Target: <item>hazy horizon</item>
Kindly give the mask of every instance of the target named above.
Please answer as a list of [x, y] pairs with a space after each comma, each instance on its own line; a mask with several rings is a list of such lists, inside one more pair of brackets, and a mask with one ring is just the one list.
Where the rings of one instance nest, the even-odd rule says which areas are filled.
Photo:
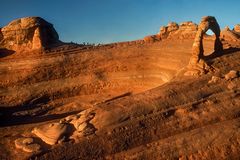
[[54, 25], [62, 41], [68, 42], [72, 41], [78, 43], [86, 42], [93, 43], [108, 43], [140, 39], [147, 35], [156, 34], [159, 30], [160, 26], [166, 25], [172, 21], [179, 23], [186, 21], [192, 21], [198, 24], [202, 16], [210, 15], [215, 16], [221, 28], [223, 28], [228, 25], [231, 29], [236, 24], [240, 23], [238, 16], [240, 12], [239, 8], [240, 2], [236, 1], [212, 0], [213, 1], [201, 0], [192, 1], [186, 0], [115, 0], [102, 0], [101, 2], [97, 0], [86, 1], [80, 0], [73, 0], [69, 2], [62, 0], [53, 0], [49, 1], [45, 0], [38, 1], [34, 0], [24, 0], [20, 1], [14, 0], [2, 0], [0, 14], [0, 27], [3, 27], [13, 20], [19, 18], [29, 16], [38, 16], [43, 18]]

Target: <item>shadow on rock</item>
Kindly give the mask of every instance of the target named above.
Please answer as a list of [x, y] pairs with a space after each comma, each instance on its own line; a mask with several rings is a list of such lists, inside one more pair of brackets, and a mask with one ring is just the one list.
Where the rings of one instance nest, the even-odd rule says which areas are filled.
[[0, 48], [0, 58], [6, 57], [11, 55], [15, 53], [15, 51], [6, 49], [7, 48]]
[[214, 59], [218, 57], [220, 57], [224, 55], [232, 54], [238, 51], [240, 51], [240, 48], [230, 48], [226, 49], [222, 50], [224, 51], [218, 52], [214, 52], [211, 54], [207, 56], [204, 56], [204, 60], [210, 60]]

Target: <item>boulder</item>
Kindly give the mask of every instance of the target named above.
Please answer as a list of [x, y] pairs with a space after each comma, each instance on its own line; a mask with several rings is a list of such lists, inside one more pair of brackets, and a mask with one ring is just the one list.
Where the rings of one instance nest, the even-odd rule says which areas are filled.
[[47, 124], [34, 128], [32, 132], [40, 138], [46, 143], [52, 145], [56, 144], [59, 140], [60, 141], [70, 134], [72, 132], [71, 130], [71, 126], [69, 124], [61, 123], [50, 123], [52, 124]]
[[39, 17], [24, 17], [26, 18], [21, 18], [13, 21], [11, 22], [0, 30], [0, 48], [5, 48], [11, 50], [17, 51], [22, 50], [30, 50], [41, 49], [43, 48], [59, 42], [59, 37], [57, 33], [52, 24]]
[[90, 123], [90, 121], [94, 118], [95, 114], [92, 110], [85, 110], [75, 115], [71, 115], [61, 120], [62, 122], [66, 122], [73, 125], [75, 129], [74, 138], [75, 139], [77, 138], [75, 137], [80, 137], [90, 135], [94, 133], [95, 133], [96, 130], [93, 124]]

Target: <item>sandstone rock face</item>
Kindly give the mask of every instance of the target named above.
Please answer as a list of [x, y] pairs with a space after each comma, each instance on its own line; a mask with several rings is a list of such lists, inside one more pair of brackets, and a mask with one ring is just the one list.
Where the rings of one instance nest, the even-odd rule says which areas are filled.
[[198, 27], [197, 24], [196, 24], [191, 21], [186, 21], [188, 22], [182, 22], [180, 25], [179, 30], [186, 31], [197, 31]]
[[40, 49], [42, 48], [59, 42], [59, 37], [56, 31], [53, 27], [54, 26], [43, 19], [39, 17], [26, 17], [24, 18], [18, 19], [11, 22], [0, 30], [0, 48], [4, 48], [16, 51], [21, 50], [27, 50]]
[[234, 26], [234, 31], [239, 32], [240, 32], [240, 24], [238, 24]]
[[157, 37], [159, 36], [153, 35], [148, 36], [144, 37], [144, 42], [151, 43], [155, 42], [156, 41], [161, 40]]
[[170, 32], [178, 30], [179, 28], [178, 24], [175, 22], [170, 22], [167, 27], [167, 31]]
[[180, 39], [194, 39], [195, 36], [198, 28], [197, 24], [196, 24], [191, 21], [187, 21], [180, 24], [180, 25], [175, 22], [171, 22], [166, 26], [164, 26], [160, 27], [160, 31], [156, 35], [152, 35], [144, 37], [144, 39], [143, 39], [145, 43], [152, 43], [156, 41], [159, 41], [165, 39], [175, 39], [173, 40]]
[[[211, 29], [215, 34], [215, 39], [214, 50], [217, 54], [218, 53], [222, 51], [222, 44], [220, 40], [220, 28], [215, 18], [216, 17], [209, 16], [205, 16], [207, 17], [203, 17], [199, 25], [198, 24], [198, 29], [195, 37], [192, 49], [192, 56], [189, 63], [189, 67], [191, 70], [194, 69], [196, 70], [196, 73], [192, 73], [193, 75], [197, 74], [201, 74], [210, 69], [210, 67], [205, 63], [203, 59], [204, 55], [203, 44], [203, 37], [207, 30]], [[188, 73], [184, 74], [187, 75], [188, 75]]]
[[194, 38], [197, 31], [198, 25], [190, 21], [186, 22], [184, 22], [179, 25], [178, 24], [174, 22], [170, 22], [168, 25], [169, 26], [163, 26], [160, 28], [160, 32], [158, 34], [160, 37], [160, 39], [167, 39], [165, 38], [174, 39], [179, 39], [190, 38]]
[[168, 27], [164, 26], [163, 25], [160, 29], [160, 32], [158, 34], [160, 37], [164, 39], [165, 38], [167, 38], [168, 34]]
[[234, 31], [229, 29], [229, 27], [224, 27], [226, 28], [222, 30], [221, 33], [221, 38], [229, 42], [234, 41], [234, 42], [239, 41], [240, 35], [240, 34], [236, 33], [235, 28]]
[[198, 28], [197, 24], [196, 24], [191, 21], [187, 21], [189, 22], [184, 22], [180, 24], [178, 32], [175, 34], [181, 36], [178, 38], [194, 38], [196, 34]]

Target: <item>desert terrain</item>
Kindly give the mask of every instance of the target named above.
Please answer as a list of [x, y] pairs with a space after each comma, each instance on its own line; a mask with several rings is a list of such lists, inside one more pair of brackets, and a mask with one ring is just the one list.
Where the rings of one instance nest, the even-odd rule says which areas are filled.
[[59, 40], [57, 32], [50, 23], [38, 17], [29, 17], [15, 20], [0, 30], [0, 159], [53, 159], [166, 159], [240, 159], [240, 80], [239, 76], [240, 66], [240, 25], [236, 25], [233, 29], [226, 28], [221, 31], [219, 37], [222, 47], [222, 51], [214, 51], [216, 35], [208, 35], [204, 32], [201, 32], [204, 54], [201, 58], [204, 63], [202, 71], [192, 72], [193, 68], [189, 64], [193, 55], [193, 45], [198, 41], [196, 36], [202, 23], [198, 25], [190, 21], [179, 24], [171, 22], [166, 26], [162, 26], [156, 35], [147, 36], [142, 39], [133, 41], [98, 45], [69, 43]]

